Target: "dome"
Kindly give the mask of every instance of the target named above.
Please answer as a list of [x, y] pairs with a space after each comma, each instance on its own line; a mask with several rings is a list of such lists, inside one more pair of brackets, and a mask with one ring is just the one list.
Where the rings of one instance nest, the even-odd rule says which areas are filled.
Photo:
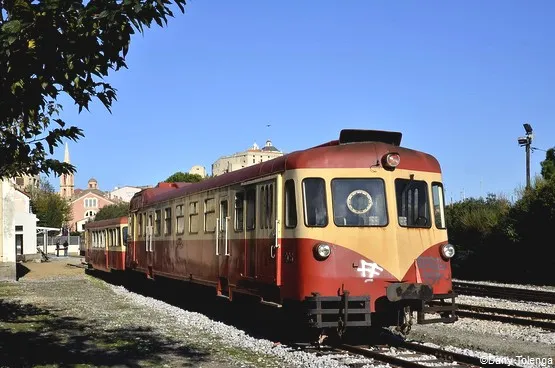
[[279, 150], [275, 147], [273, 145], [271, 141], [272, 140], [267, 140], [265, 145], [262, 149], [262, 151], [269, 152], [279, 152]]
[[95, 182], [96, 184], [97, 180], [95, 178], [91, 178], [90, 180], [89, 178], [89, 182]]

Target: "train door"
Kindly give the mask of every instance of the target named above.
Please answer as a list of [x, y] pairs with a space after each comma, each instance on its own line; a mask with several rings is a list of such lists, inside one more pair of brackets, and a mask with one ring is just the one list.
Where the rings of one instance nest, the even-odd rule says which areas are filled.
[[278, 267], [280, 256], [279, 242], [280, 224], [278, 212], [280, 193], [278, 186], [279, 178], [262, 182], [257, 184], [256, 188], [258, 200], [258, 224], [256, 227], [256, 275], [258, 280], [265, 282], [280, 285]]
[[218, 271], [221, 293], [227, 296], [228, 292], [229, 262], [230, 254], [229, 244], [230, 218], [228, 197], [225, 195], [219, 197], [218, 213], [216, 221], [216, 255], [218, 259]]

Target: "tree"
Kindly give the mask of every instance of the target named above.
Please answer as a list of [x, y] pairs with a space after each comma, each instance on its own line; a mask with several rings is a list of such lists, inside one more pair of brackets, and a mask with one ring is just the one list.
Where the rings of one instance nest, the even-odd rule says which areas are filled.
[[169, 6], [174, 3], [184, 12], [185, 0], [115, 0], [111, 1], [95, 0], [80, 1], [76, 0], [0, 0], [0, 178], [51, 172], [59, 175], [76, 171], [74, 166], [47, 157], [64, 139], [77, 140], [84, 135], [82, 129], [68, 125], [57, 116], [62, 107], [57, 101], [61, 93], [65, 93], [76, 103], [80, 113], [93, 100], [99, 100], [109, 111], [116, 96], [116, 89], [103, 80], [111, 70], [116, 71], [126, 67], [125, 58], [129, 48], [131, 37], [136, 30], [141, 33], [154, 22], [162, 28], [173, 14]]
[[551, 148], [547, 150], [546, 154], [546, 158], [545, 160], [541, 162], [541, 174], [544, 179], [548, 180], [552, 178], [555, 178], [555, 148]]
[[165, 182], [188, 182], [193, 183], [198, 182], [203, 180], [202, 176], [198, 174], [193, 174], [180, 172], [176, 172], [165, 180]]
[[129, 203], [125, 202], [109, 205], [102, 207], [99, 211], [95, 216], [95, 221], [101, 220], [108, 219], [116, 218], [128, 215], [129, 207]]
[[26, 189], [30, 196], [30, 200], [32, 209], [39, 219], [38, 225], [46, 227], [60, 228], [69, 222], [72, 218], [71, 204], [55, 192], [51, 184], [46, 179], [41, 178], [39, 182], [39, 188], [30, 187]]

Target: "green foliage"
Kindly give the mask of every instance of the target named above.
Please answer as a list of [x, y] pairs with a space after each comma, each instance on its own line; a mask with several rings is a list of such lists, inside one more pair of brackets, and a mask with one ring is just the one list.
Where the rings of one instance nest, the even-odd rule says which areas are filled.
[[55, 192], [51, 184], [45, 179], [41, 177], [39, 184], [39, 188], [29, 187], [27, 190], [30, 196], [31, 207], [33, 211], [39, 219], [38, 226], [59, 228], [71, 221], [72, 217], [71, 205], [68, 201], [62, 198], [59, 194]]
[[551, 148], [547, 150], [546, 154], [546, 158], [545, 160], [541, 162], [541, 174], [543, 178], [548, 180], [554, 178], [555, 178], [555, 148]]
[[193, 174], [181, 172], [176, 172], [165, 180], [164, 182], [188, 182], [192, 183], [201, 181], [204, 179], [198, 174]]
[[169, 5], [176, 4], [183, 13], [186, 0], [138, 0], [106, 1], [48, 0], [42, 1], [20, 0], [2, 0], [0, 7], [0, 178], [31, 174], [54, 172], [58, 175], [76, 171], [74, 166], [46, 157], [65, 139], [76, 140], [83, 136], [83, 131], [75, 126], [66, 126], [66, 122], [58, 117], [61, 106], [56, 102], [63, 92], [74, 101], [81, 113], [83, 108], [88, 109], [90, 101], [99, 100], [109, 111], [116, 96], [116, 90], [105, 79], [111, 70], [115, 71], [126, 67], [125, 58], [130, 45], [131, 36], [137, 30], [141, 33], [154, 22], [162, 27], [167, 23], [167, 18], [174, 16]]
[[129, 203], [125, 202], [121, 202], [121, 203], [109, 205], [102, 207], [95, 216], [95, 221], [101, 220], [108, 219], [116, 218], [128, 215]]

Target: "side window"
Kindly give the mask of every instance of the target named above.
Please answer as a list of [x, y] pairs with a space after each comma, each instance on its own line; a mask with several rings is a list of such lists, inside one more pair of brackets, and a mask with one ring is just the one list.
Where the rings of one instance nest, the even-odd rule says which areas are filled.
[[204, 201], [204, 231], [207, 232], [214, 232], [215, 230], [216, 224], [215, 203], [215, 199], [213, 198], [209, 198]]
[[306, 226], [323, 227], [327, 226], [328, 222], [328, 217], [326, 199], [325, 181], [320, 178], [308, 178], [303, 180], [303, 192], [304, 214]]
[[244, 227], [244, 214], [243, 210], [244, 192], [239, 192], [235, 194], [235, 218], [234, 229], [237, 231], [242, 231]]
[[296, 198], [295, 193], [295, 185], [294, 180], [290, 179], [285, 182], [285, 226], [288, 228], [295, 228], [297, 225]]
[[260, 189], [260, 193], [259, 200], [260, 198], [259, 207], [259, 218], [260, 228], [263, 229], [267, 227], [266, 215], [267, 211], [267, 203], [266, 186], [261, 186]]
[[171, 234], [172, 220], [171, 212], [171, 208], [167, 208], [163, 211], [165, 212], [165, 219], [164, 234], [167, 235]]
[[255, 189], [249, 189], [246, 193], [247, 208], [246, 211], [246, 229], [248, 230], [252, 230], [255, 228], [256, 222], [256, 193]]
[[402, 179], [395, 179], [395, 186], [398, 214], [399, 225], [405, 227], [414, 227], [427, 228], [431, 227], [431, 224], [429, 212], [428, 191], [427, 183], [425, 181]]
[[137, 215], [138, 223], [138, 236], [141, 236], [143, 233], [143, 214], [139, 214]]
[[226, 200], [224, 200], [220, 202], [220, 231], [225, 231], [226, 217], [228, 217], [228, 201]]
[[183, 234], [184, 232], [184, 218], [183, 205], [179, 205], [177, 206], [176, 207], [176, 234]]
[[266, 220], [267, 226], [265, 227], [272, 229], [273, 227], [274, 215], [273, 217], [274, 211], [273, 212], [274, 199], [273, 184], [268, 184], [266, 192], [267, 196], [266, 215]]
[[155, 213], [155, 235], [157, 236], [161, 235], [161, 210], [156, 210]]
[[442, 184], [435, 181], [432, 185], [432, 191], [434, 214], [435, 224], [437, 228], [441, 229], [445, 229], [446, 227], [444, 200], [444, 192]]
[[198, 202], [191, 202], [189, 205], [189, 232], [192, 233], [197, 233], [198, 231]]

